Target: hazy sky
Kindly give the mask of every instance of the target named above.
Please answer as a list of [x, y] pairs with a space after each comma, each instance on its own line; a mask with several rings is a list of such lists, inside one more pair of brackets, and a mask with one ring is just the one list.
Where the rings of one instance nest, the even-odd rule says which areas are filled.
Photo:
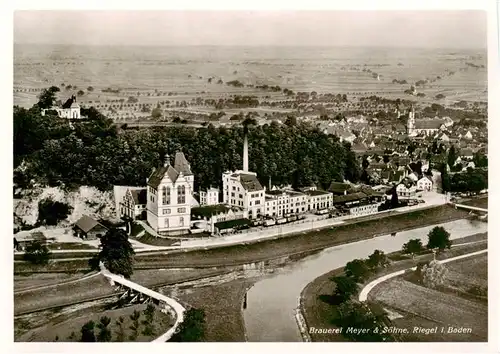
[[275, 45], [359, 46], [473, 48], [487, 46], [486, 11], [456, 11], [324, 11], [320, 12], [290, 11], [285, 12], [157, 11], [16, 11], [14, 15], [14, 43], [130, 45]]

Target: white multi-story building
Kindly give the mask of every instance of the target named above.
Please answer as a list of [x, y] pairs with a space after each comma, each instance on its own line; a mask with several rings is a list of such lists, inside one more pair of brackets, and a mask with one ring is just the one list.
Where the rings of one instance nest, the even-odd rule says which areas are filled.
[[243, 161], [243, 170], [224, 172], [222, 176], [223, 188], [223, 203], [232, 206], [240, 208], [244, 211], [244, 215], [250, 219], [254, 219], [262, 217], [265, 215], [265, 189], [260, 183], [257, 178], [257, 173], [248, 171], [248, 142], [246, 134], [244, 138]]
[[265, 189], [260, 183], [257, 178], [257, 174], [253, 172], [243, 171], [239, 170], [234, 172], [226, 172], [222, 174], [223, 184], [223, 203], [232, 206], [238, 207], [244, 210], [247, 218], [254, 219], [265, 215]]
[[289, 215], [304, 213], [308, 210], [308, 203], [309, 199], [307, 194], [294, 191], [282, 190], [276, 190], [272, 191], [266, 191], [265, 196], [265, 215], [269, 217], [285, 217]]
[[200, 196], [200, 204], [201, 206], [208, 205], [214, 205], [219, 204], [219, 190], [216, 188], [209, 188], [206, 190], [201, 190], [199, 194]]
[[191, 171], [190, 166], [182, 152], [177, 152], [175, 156], [174, 165], [172, 166], [167, 155], [163, 166], [154, 170], [147, 181], [147, 220], [150, 226], [160, 234], [171, 235], [183, 234], [189, 232], [191, 217], [191, 207], [194, 200], [193, 195], [194, 181], [194, 177]]
[[308, 196], [308, 211], [317, 211], [326, 209], [332, 207], [333, 203], [333, 193], [325, 191], [313, 189], [311, 189], [305, 192]]

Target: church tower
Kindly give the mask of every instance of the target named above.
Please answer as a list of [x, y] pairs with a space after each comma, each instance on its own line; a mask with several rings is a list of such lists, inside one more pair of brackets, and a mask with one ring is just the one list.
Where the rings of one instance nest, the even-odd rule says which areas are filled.
[[407, 127], [407, 131], [408, 135], [410, 135], [414, 132], [415, 128], [415, 113], [413, 105], [412, 105], [408, 116]]

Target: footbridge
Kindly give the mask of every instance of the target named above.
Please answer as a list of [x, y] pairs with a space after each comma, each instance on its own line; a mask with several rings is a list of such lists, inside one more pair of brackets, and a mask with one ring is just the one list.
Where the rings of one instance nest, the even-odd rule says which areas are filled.
[[184, 319], [185, 308], [178, 302], [175, 299], [171, 298], [126, 279], [122, 276], [111, 273], [101, 264], [101, 273], [109, 280], [112, 285], [120, 285], [118, 286], [126, 292], [119, 298], [128, 300], [132, 303], [143, 303], [152, 302], [159, 306], [164, 311], [175, 316], [175, 322], [172, 328], [162, 335], [154, 340], [153, 342], [165, 342], [170, 339]]
[[481, 208], [463, 204], [449, 203], [456, 209], [462, 209], [469, 210], [472, 212], [479, 213], [483, 215], [479, 217], [482, 219], [486, 219], [488, 216], [488, 209]]

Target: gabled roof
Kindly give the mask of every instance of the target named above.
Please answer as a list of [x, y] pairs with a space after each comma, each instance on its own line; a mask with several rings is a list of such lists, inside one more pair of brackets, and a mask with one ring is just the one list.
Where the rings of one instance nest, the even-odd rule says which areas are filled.
[[262, 186], [255, 175], [241, 173], [239, 176], [240, 176], [240, 181], [244, 189], [249, 192], [258, 191], [262, 190], [263, 188]]
[[105, 227], [97, 221], [90, 217], [86, 215], [83, 215], [75, 224], [75, 226], [82, 230], [83, 232], [87, 233], [91, 230], [97, 226], [99, 226], [104, 229], [108, 229]]
[[367, 196], [365, 193], [361, 192], [356, 192], [358, 193], [346, 194], [348, 195], [338, 196], [333, 198], [333, 202], [334, 204], [341, 203], [349, 202], [363, 199], [367, 197]]
[[139, 189], [129, 190], [133, 198], [135, 204], [138, 205], [143, 205], [147, 203], [147, 189], [145, 188], [141, 188], [143, 189]]
[[336, 193], [342, 193], [351, 189], [352, 189], [351, 185], [346, 183], [336, 182], [331, 182], [330, 187], [329, 185], [328, 191]]
[[76, 97], [74, 96], [73, 96], [69, 98], [62, 106], [63, 109], [74, 108], [75, 108], [75, 106], [72, 105], [75, 104], [77, 109], [78, 108], [80, 107], [76, 104]]
[[181, 173], [181, 172], [185, 175], [192, 175], [192, 173], [190, 169], [190, 165], [186, 159], [184, 153], [182, 152], [177, 152], [175, 156], [174, 165], [175, 170], [179, 173]]
[[465, 148], [460, 150], [460, 156], [472, 156], [473, 154], [473, 150], [469, 148]]
[[411, 188], [414, 184], [412, 180], [409, 178], [405, 178], [397, 185], [403, 185], [407, 188]]

